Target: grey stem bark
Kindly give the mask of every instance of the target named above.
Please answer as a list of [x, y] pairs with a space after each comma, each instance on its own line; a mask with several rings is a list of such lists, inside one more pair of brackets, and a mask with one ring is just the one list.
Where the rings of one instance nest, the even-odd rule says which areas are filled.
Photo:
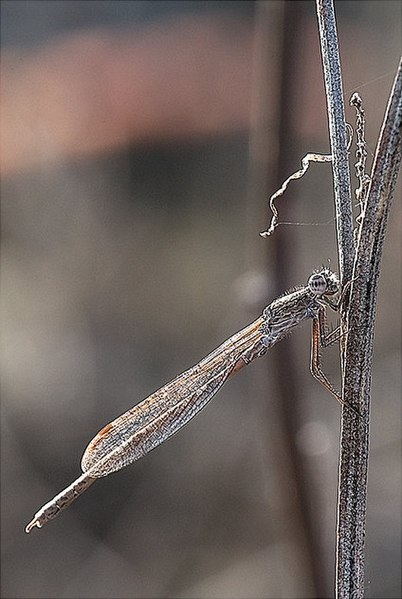
[[343, 346], [341, 357], [344, 401], [356, 409], [361, 416], [347, 408], [343, 409], [342, 416], [339, 472], [336, 565], [336, 597], [340, 599], [357, 599], [364, 596], [365, 541], [369, 444], [369, 412], [376, 298], [382, 251], [390, 207], [401, 159], [402, 80], [400, 65], [389, 101], [374, 160], [364, 214], [359, 230], [357, 252], [354, 245], [352, 207], [341, 74], [334, 7], [332, 0], [316, 0], [328, 112], [329, 128], [332, 154], [339, 263], [342, 284], [351, 280], [349, 304], [342, 310], [343, 323], [346, 321], [347, 340]]
[[342, 85], [342, 81], [334, 7], [332, 0], [316, 0], [317, 11], [327, 104], [332, 160], [338, 248], [339, 266], [341, 281], [342, 285], [351, 279], [355, 250], [353, 232], [353, 221], [350, 176], [347, 146], [347, 138]]
[[391, 203], [401, 160], [402, 84], [402, 67], [400, 63], [391, 94], [375, 154], [365, 210], [359, 233], [357, 251], [353, 274], [349, 307], [347, 313], [347, 337], [343, 386], [343, 397], [347, 403], [356, 406], [362, 418], [351, 417], [351, 411], [344, 410], [342, 415], [341, 450], [339, 474], [336, 585], [337, 597], [344, 599], [352, 597], [357, 599], [364, 596], [365, 533], [369, 444], [369, 415], [376, 299], [383, 245]]
[[354, 246], [351, 195], [341, 74], [333, 0], [316, 0], [328, 111], [333, 169], [339, 262], [341, 279], [343, 284], [351, 280], [349, 303], [342, 311], [343, 323], [346, 319], [347, 342], [343, 345], [341, 357], [344, 401], [359, 411], [360, 418], [348, 408], [342, 410], [338, 497], [338, 510], [336, 564], [336, 597], [340, 599], [358, 599], [364, 596], [365, 541], [369, 442], [369, 411], [376, 298], [382, 251], [390, 207], [401, 159], [402, 81], [401, 64], [398, 71], [388, 105], [374, 160], [364, 214], [359, 230], [357, 252]]

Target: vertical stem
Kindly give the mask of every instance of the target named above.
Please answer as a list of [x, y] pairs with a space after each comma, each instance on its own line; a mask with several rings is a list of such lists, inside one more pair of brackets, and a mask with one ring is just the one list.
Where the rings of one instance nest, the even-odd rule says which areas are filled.
[[[324, 76], [327, 104], [331, 150], [333, 162], [334, 195], [336, 218], [338, 252], [340, 276], [342, 285], [351, 280], [355, 253], [353, 234], [353, 220], [349, 166], [347, 150], [346, 131], [340, 62], [333, 0], [316, 0], [317, 11]], [[336, 597], [347, 597], [342, 593], [338, 595], [339, 589], [343, 587], [349, 575], [340, 563], [341, 552], [339, 548], [343, 546], [344, 536], [350, 537], [347, 531], [340, 528], [340, 506], [344, 505], [346, 512], [351, 510], [350, 504], [343, 505], [341, 499], [344, 493], [340, 486], [348, 483], [339, 476], [338, 497], [338, 521], [336, 555]], [[341, 450], [340, 463], [342, 463], [343, 431], [346, 430], [344, 421], [350, 416], [350, 410], [342, 410]], [[345, 343], [341, 343], [341, 360], [342, 378], [344, 381], [345, 351]], [[346, 316], [341, 306], [341, 314], [343, 318], [343, 331]], [[368, 438], [368, 430], [366, 436]]]
[[339, 265], [340, 275], [342, 284], [349, 280], [352, 274], [354, 255], [353, 224], [350, 177], [347, 146], [347, 139], [340, 63], [334, 7], [333, 0], [316, 0], [322, 58], [326, 93], [331, 147], [334, 186]]
[[369, 411], [376, 298], [382, 251], [390, 206], [401, 158], [402, 84], [401, 66], [397, 75], [380, 136], [374, 161], [364, 214], [360, 226], [356, 258], [354, 248], [350, 182], [346, 142], [346, 131], [334, 8], [332, 0], [316, 0], [324, 71], [333, 162], [338, 248], [341, 279], [342, 283], [352, 280], [349, 303], [341, 314], [346, 322], [347, 340], [342, 349], [343, 400], [358, 410], [360, 418], [348, 408], [342, 410], [341, 445], [339, 472], [336, 570], [336, 597], [340, 599], [361, 599], [364, 595], [365, 542], [369, 443]]
[[338, 528], [336, 597], [358, 599], [364, 596], [365, 539], [369, 442], [369, 414], [376, 298], [383, 244], [391, 202], [401, 159], [402, 87], [402, 67], [400, 63], [375, 154], [366, 206], [359, 233], [357, 253], [347, 318], [347, 340], [345, 358], [343, 397], [347, 403], [356, 406], [362, 416], [358, 418], [348, 417], [345, 410], [342, 418], [341, 453], [339, 472]]

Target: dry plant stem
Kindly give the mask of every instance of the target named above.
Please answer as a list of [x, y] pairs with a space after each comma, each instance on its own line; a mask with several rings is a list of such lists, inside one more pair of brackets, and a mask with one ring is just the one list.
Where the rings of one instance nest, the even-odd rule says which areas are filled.
[[326, 93], [331, 147], [335, 202], [340, 277], [342, 285], [351, 279], [354, 257], [353, 220], [352, 209], [350, 176], [347, 145], [347, 138], [340, 63], [334, 7], [332, 0], [316, 0], [322, 58]]
[[364, 551], [369, 441], [369, 411], [376, 299], [382, 252], [388, 217], [401, 159], [402, 87], [402, 67], [400, 63], [389, 101], [374, 159], [364, 215], [360, 226], [356, 259], [353, 275], [350, 301], [347, 319], [347, 338], [343, 387], [343, 397], [346, 402], [357, 407], [363, 418], [353, 418], [343, 409], [339, 479], [336, 588], [338, 598], [343, 599], [349, 598], [358, 599], [364, 596]]
[[[334, 193], [339, 263], [341, 282], [345, 284], [351, 280], [355, 255], [353, 227], [352, 198], [347, 148], [345, 116], [342, 89], [342, 82], [334, 6], [332, 0], [316, 0], [317, 11], [328, 113], [330, 139], [333, 158]], [[336, 597], [363, 597], [364, 581], [364, 517], [361, 525], [363, 530], [361, 535], [357, 536], [353, 534], [357, 524], [349, 517], [345, 517], [345, 513], [352, 514], [354, 499], [350, 489], [359, 485], [360, 504], [365, 515], [366, 497], [366, 475], [361, 487], [361, 477], [355, 485], [351, 481], [356, 482], [353, 475], [343, 470], [341, 465], [340, 469], [347, 475], [339, 477], [338, 498], [338, 522], [336, 556]], [[366, 466], [361, 469], [367, 471], [368, 428], [364, 419], [357, 417], [348, 410], [342, 410], [342, 432], [346, 431], [349, 426], [362, 427], [359, 450], [352, 455], [351, 462], [359, 463], [365, 462]], [[345, 368], [346, 362], [345, 343], [341, 343], [341, 362], [343, 383], [343, 398], [352, 404], [349, 392], [345, 385]], [[349, 450], [342, 436], [340, 464], [347, 461], [346, 454]], [[346, 309], [341, 307], [341, 314], [343, 318], [342, 328], [345, 332]], [[348, 556], [343, 550], [349, 540]], [[361, 573], [357, 580], [355, 574], [357, 568]], [[348, 521], [348, 526], [338, 526], [342, 522]], [[360, 335], [365, 336], [365, 331], [359, 328]], [[354, 592], [349, 592], [353, 584]], [[343, 502], [346, 495], [349, 500]]]

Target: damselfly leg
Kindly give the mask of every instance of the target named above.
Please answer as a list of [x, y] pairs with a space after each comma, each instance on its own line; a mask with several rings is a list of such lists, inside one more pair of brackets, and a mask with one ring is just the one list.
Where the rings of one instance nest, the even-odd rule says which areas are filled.
[[331, 393], [341, 405], [351, 409], [356, 415], [361, 416], [357, 410], [344, 400], [339, 392], [334, 386], [322, 370], [321, 361], [320, 349], [325, 348], [337, 342], [345, 334], [339, 326], [331, 332], [327, 333], [327, 326], [326, 309], [324, 306], [319, 309], [317, 316], [312, 319], [311, 359], [310, 364], [310, 371], [314, 378], [323, 385], [325, 389]]

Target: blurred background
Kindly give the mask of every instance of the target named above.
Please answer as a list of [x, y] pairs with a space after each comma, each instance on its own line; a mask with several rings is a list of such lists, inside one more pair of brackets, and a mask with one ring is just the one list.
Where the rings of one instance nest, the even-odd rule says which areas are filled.
[[[337, 271], [330, 165], [317, 164], [278, 201], [279, 220], [315, 224], [319, 226], [280, 226], [269, 240], [258, 236], [270, 223], [267, 199], [310, 151], [328, 153], [328, 127], [314, 2], [3, 1], [1, 5], [2, 80], [2, 294], [2, 486], [2, 598], [291, 598], [333, 596], [340, 406], [309, 375], [310, 332], [308, 324], [227, 383], [210, 405], [176, 436], [133, 466], [99, 481], [60, 518], [27, 536], [23, 529], [36, 511], [80, 474], [80, 458], [88, 442], [100, 428], [198, 360], [261, 313], [263, 307], [291, 286], [304, 283], [313, 269], [329, 263]], [[369, 479], [366, 596], [396, 598], [401, 594], [401, 413], [400, 400], [401, 210], [399, 186], [394, 203], [384, 253], [376, 328]], [[356, 89], [365, 100], [368, 148], [373, 152], [400, 54], [401, 14], [399, 1], [350, 1], [336, 3], [346, 101]], [[339, 386], [338, 351], [330, 347], [323, 356], [326, 373]], [[348, 122], [354, 123], [354, 111], [347, 105]]]

